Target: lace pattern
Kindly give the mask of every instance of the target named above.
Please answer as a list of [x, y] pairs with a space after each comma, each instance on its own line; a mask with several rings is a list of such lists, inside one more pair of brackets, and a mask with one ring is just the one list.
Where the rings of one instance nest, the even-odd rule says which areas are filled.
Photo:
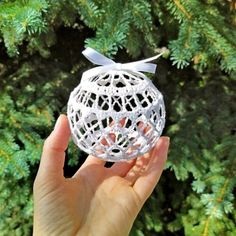
[[160, 137], [165, 124], [165, 108], [162, 94], [158, 90], [148, 78], [140, 72], [113, 70], [112, 70], [88, 78], [83, 76], [81, 82], [73, 91], [70, 96], [68, 103], [68, 116], [73, 140], [78, 147], [89, 154], [105, 160], [114, 162], [119, 161], [132, 159], [149, 151], [155, 144]]

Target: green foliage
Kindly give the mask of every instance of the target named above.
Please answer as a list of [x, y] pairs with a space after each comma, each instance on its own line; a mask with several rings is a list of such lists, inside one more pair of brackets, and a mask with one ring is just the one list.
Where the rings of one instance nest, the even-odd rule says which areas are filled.
[[[200, 236], [236, 235], [235, 188], [236, 182], [235, 160], [236, 154], [236, 93], [236, 61], [235, 26], [236, 22], [234, 1], [192, 1], [174, 0], [170, 1], [122, 0], [103, 1], [99, 0], [90, 1], [12, 0], [2, 0], [0, 4], [0, 179], [0, 235], [32, 235], [32, 185], [38, 166], [43, 141], [49, 133], [59, 113], [65, 110], [70, 91], [77, 85], [83, 71], [92, 66], [82, 58], [81, 53], [84, 46], [90, 46], [111, 57], [117, 56], [117, 61], [128, 61], [153, 55], [165, 47], [170, 48], [170, 58], [159, 60], [157, 78], [153, 80], [164, 94], [167, 111], [167, 123], [165, 133], [171, 137], [171, 147], [167, 168], [157, 188], [139, 215], [130, 235], [196, 235]], [[66, 169], [67, 175], [72, 175], [73, 168], [78, 168], [84, 156], [71, 142], [67, 153], [68, 159]]]
[[0, 4], [0, 28], [1, 34], [4, 40], [4, 42], [10, 56], [13, 56], [18, 53], [17, 46], [22, 43], [23, 39], [35, 34], [39, 34], [38, 35], [46, 30], [46, 22], [43, 17], [43, 13], [45, 13], [48, 5], [47, 1], [39, 0], [32, 0], [28, 1], [2, 1]]
[[177, 99], [173, 99], [172, 103], [176, 109], [175, 111], [171, 110], [174, 125], [170, 126], [169, 133], [173, 141], [168, 166], [173, 169], [177, 178], [185, 181], [192, 176], [192, 192], [184, 201], [182, 207], [179, 222], [183, 222], [186, 235], [234, 235], [235, 231], [235, 219], [229, 217], [235, 210], [233, 205], [235, 201], [233, 192], [236, 182], [235, 172], [236, 136], [231, 134], [235, 120], [236, 105], [230, 102], [236, 99], [234, 92], [236, 85], [226, 78], [228, 77], [218, 75], [217, 78], [221, 83], [213, 78], [199, 88], [197, 85], [198, 81], [189, 82], [181, 86], [181, 99], [177, 94]]
[[1, 225], [0, 223], [1, 230], [0, 235], [32, 235], [32, 223], [33, 203], [31, 193], [31, 184], [32, 184], [29, 180], [20, 182], [14, 181], [11, 176], [5, 176], [5, 178], [1, 178], [0, 186], [1, 192], [0, 205], [1, 203], [0, 213], [0, 217]]
[[[173, 53], [171, 57], [174, 66], [176, 64], [178, 68], [182, 68], [188, 65], [192, 58], [200, 68], [206, 66], [208, 61], [217, 57], [220, 61], [221, 70], [226, 70], [228, 71], [235, 70], [236, 66], [235, 49], [236, 43], [235, 41], [236, 33], [230, 20], [235, 20], [235, 14], [227, 9], [228, 8], [227, 4], [223, 3], [216, 4], [215, 1], [209, 1], [207, 4], [197, 0], [189, 1], [174, 0], [172, 1], [168, 1], [167, 6], [173, 16], [180, 24], [178, 39], [171, 42], [170, 47]], [[221, 14], [221, 11], [225, 12], [227, 14]]]

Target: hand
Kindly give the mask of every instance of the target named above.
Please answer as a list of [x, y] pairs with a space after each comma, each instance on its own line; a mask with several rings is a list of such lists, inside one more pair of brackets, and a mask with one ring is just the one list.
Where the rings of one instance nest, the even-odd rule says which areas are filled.
[[72, 178], [64, 178], [63, 173], [63, 169], [65, 156], [64, 152], [67, 148], [70, 136], [70, 131], [66, 115], [61, 115], [59, 118], [53, 131], [45, 142], [40, 165], [37, 176], [34, 183], [34, 230], [33, 232], [35, 236], [42, 235], [69, 236], [78, 235], [85, 236], [89, 235], [94, 236], [124, 236], [128, 234], [137, 215], [144, 203], [150, 195], [158, 181], [163, 170], [167, 155], [169, 143], [169, 137], [161, 137], [158, 142], [151, 152], [131, 161], [115, 163], [112, 167], [108, 168], [104, 167], [106, 162], [90, 155]]

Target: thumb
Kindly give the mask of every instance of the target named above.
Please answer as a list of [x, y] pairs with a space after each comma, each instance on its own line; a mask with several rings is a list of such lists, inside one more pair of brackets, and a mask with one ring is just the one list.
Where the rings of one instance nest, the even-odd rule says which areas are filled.
[[38, 175], [44, 174], [46, 175], [51, 174], [55, 174], [59, 176], [63, 177], [63, 170], [65, 158], [65, 151], [67, 148], [70, 136], [70, 130], [68, 120], [66, 116], [67, 115], [60, 115], [55, 125], [54, 129], [44, 143], [43, 149]]

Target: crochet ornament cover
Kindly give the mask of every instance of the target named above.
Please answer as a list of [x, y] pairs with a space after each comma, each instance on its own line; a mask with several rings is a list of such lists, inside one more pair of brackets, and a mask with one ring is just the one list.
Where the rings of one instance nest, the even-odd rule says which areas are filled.
[[84, 72], [80, 83], [72, 92], [69, 99], [67, 112], [73, 141], [79, 148], [87, 153], [107, 161], [115, 162], [132, 159], [144, 154], [150, 150], [156, 143], [161, 135], [165, 124], [165, 108], [162, 94], [159, 91], [153, 84], [151, 80], [145, 76], [142, 72], [155, 73], [156, 65], [148, 62], [156, 59], [162, 55], [162, 53], [158, 55], [144, 60], [123, 64], [115, 62], [91, 48], [87, 48], [82, 52], [85, 57], [93, 63], [99, 66]]

